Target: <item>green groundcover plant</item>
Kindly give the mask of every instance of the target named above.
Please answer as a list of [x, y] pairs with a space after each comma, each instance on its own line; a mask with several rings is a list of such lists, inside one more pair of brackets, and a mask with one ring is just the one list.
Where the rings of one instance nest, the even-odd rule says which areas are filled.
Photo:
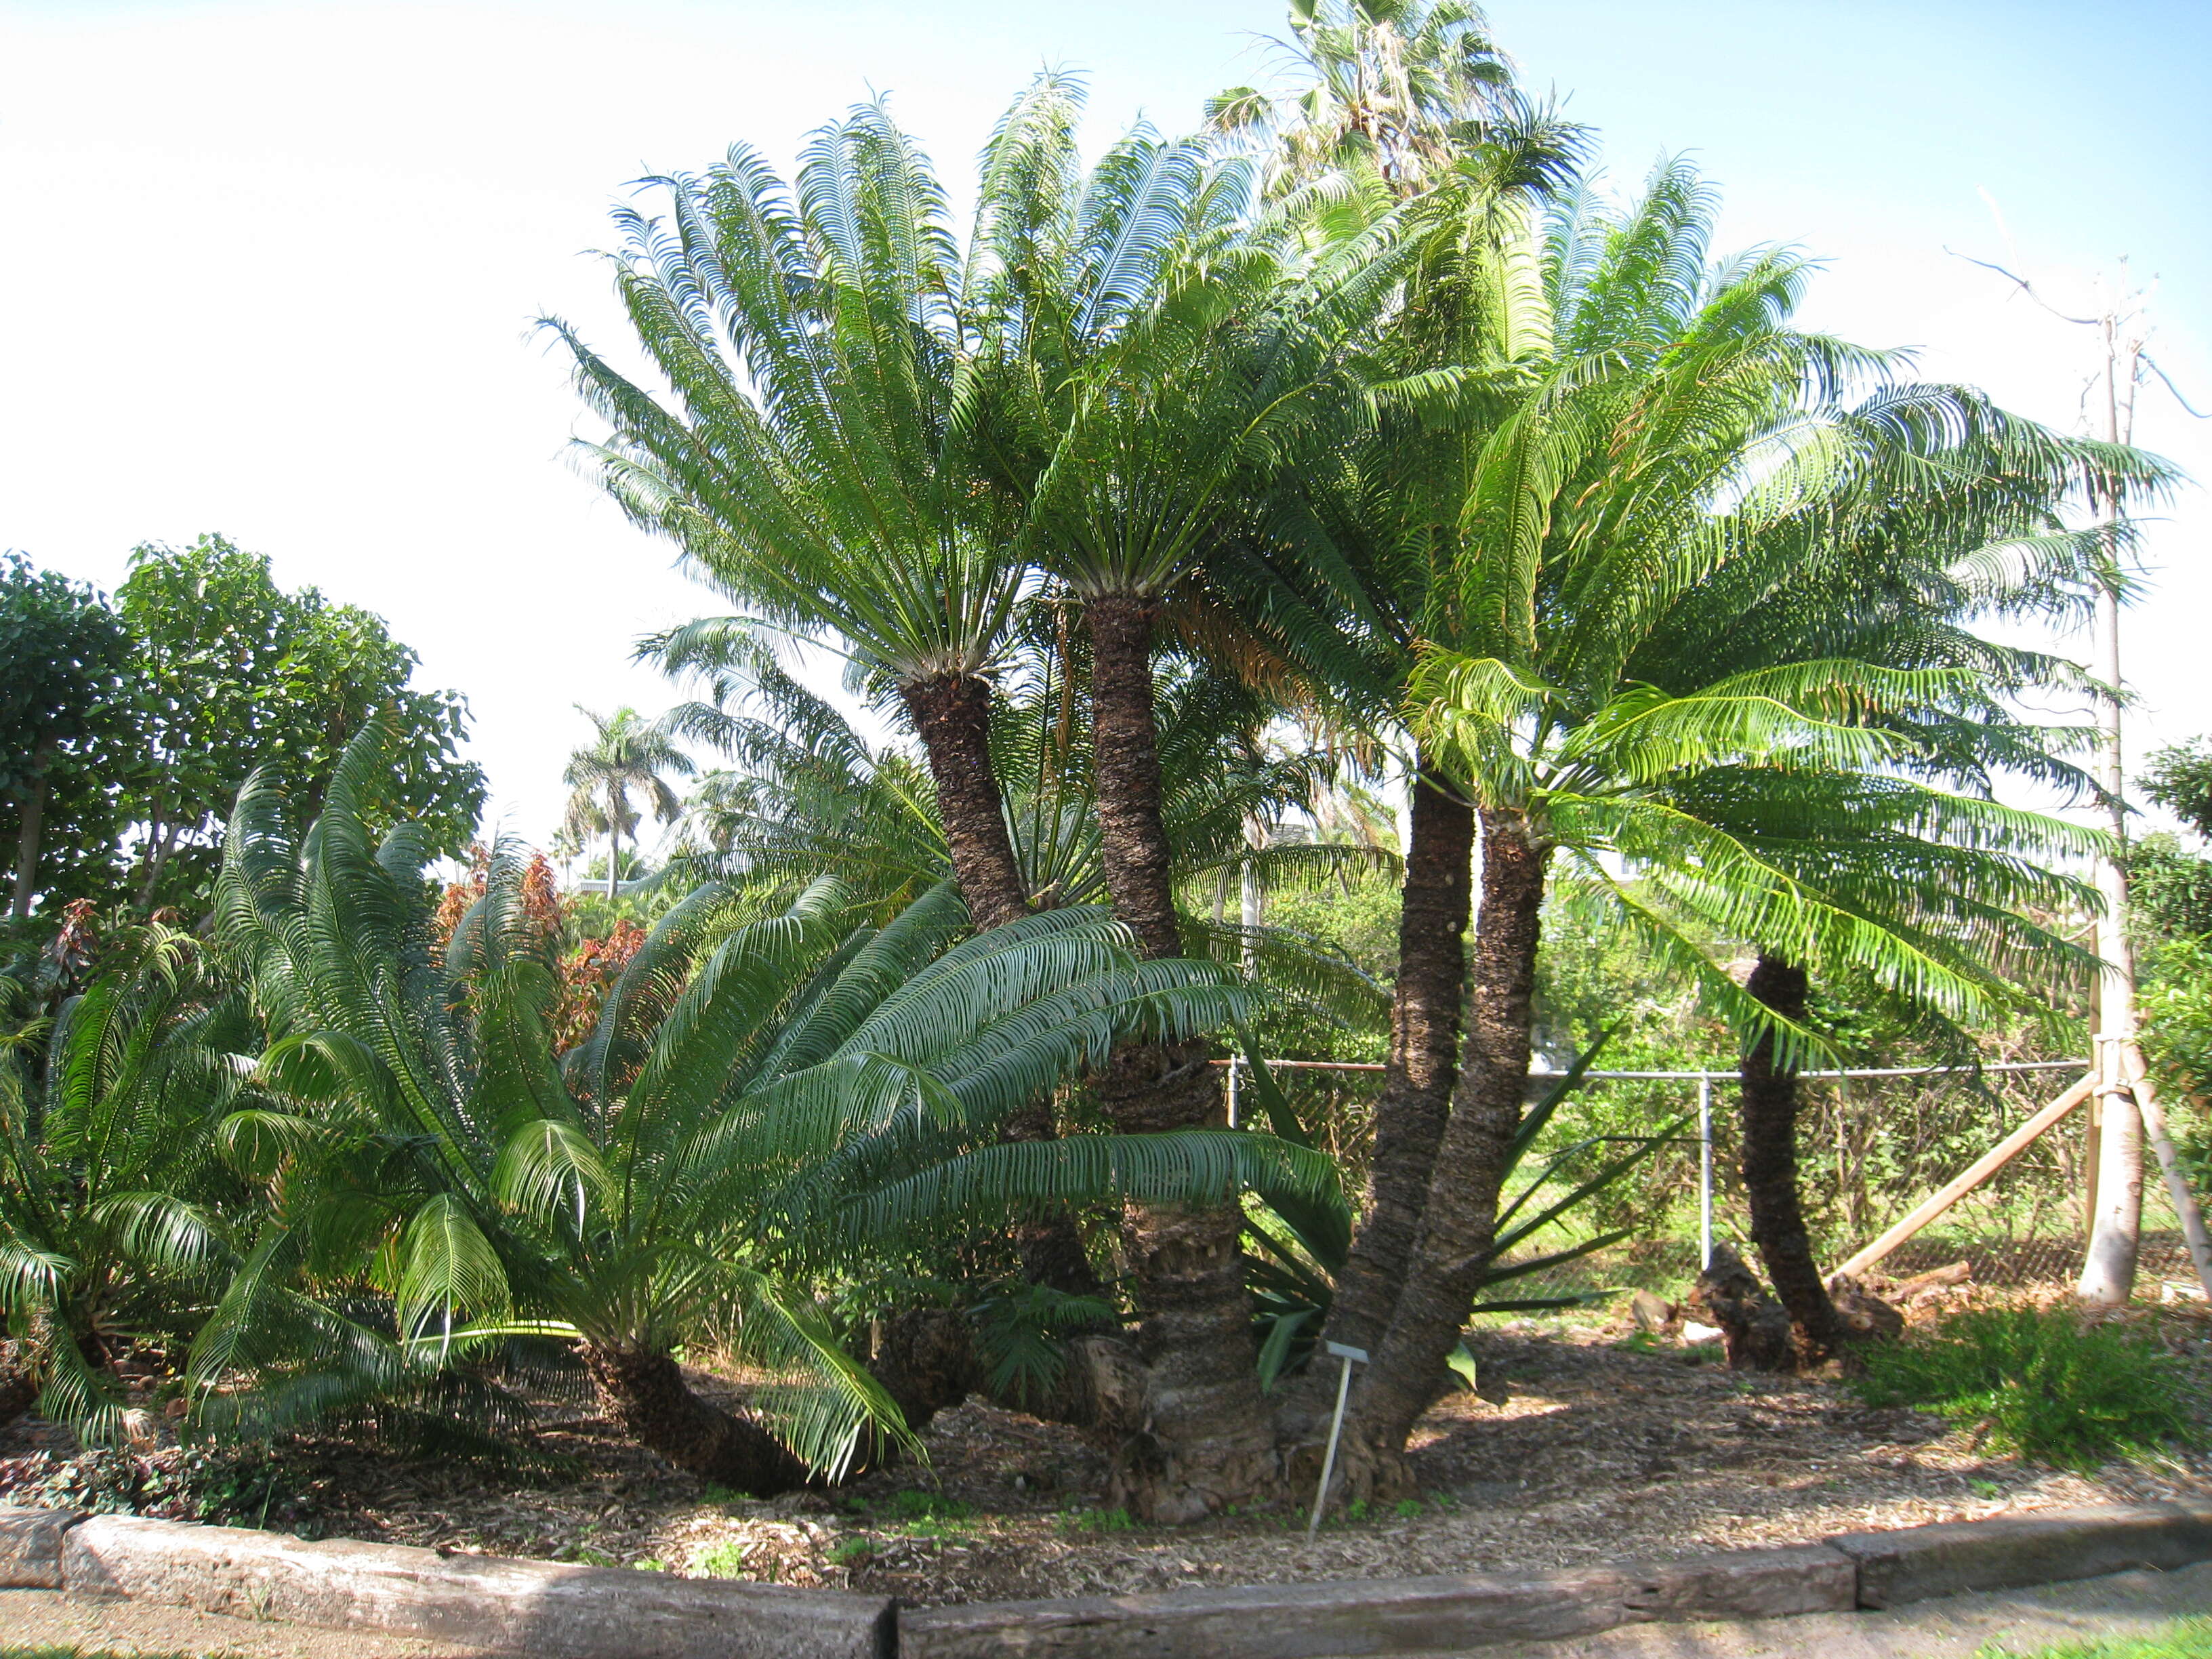
[[1958, 1423], [1983, 1425], [1991, 1448], [2065, 1468], [2091, 1468], [2112, 1454], [2145, 1450], [2196, 1433], [2185, 1395], [2179, 1362], [2148, 1337], [2120, 1326], [2084, 1323], [2064, 1309], [2010, 1308], [1973, 1310], [1948, 1320], [1937, 1330], [1898, 1344], [1869, 1349], [1855, 1389], [1870, 1405], [1922, 1407]]

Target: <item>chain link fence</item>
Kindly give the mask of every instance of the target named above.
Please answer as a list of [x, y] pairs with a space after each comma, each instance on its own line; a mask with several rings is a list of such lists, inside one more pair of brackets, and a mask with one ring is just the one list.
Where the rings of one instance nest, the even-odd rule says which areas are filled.
[[[1754, 1261], [1740, 1177], [1735, 1073], [1721, 1071], [1592, 1073], [1522, 1172], [1525, 1181], [1548, 1156], [1568, 1153], [1555, 1179], [1570, 1183], [1590, 1173], [1630, 1138], [1661, 1137], [1652, 1156], [1519, 1254], [1547, 1255], [1603, 1232], [1629, 1229], [1629, 1239], [1516, 1283], [1516, 1294], [1559, 1296], [1643, 1288], [1676, 1297], [1694, 1280], [1702, 1256], [1700, 1195], [1707, 1182], [1698, 1111], [1701, 1088], [1709, 1105], [1711, 1236]], [[1818, 1260], [1841, 1263], [1962, 1170], [2081, 1075], [2081, 1061], [2023, 1060], [1978, 1069], [1884, 1068], [1803, 1076], [1800, 1125], [1800, 1187]], [[1869, 1271], [1894, 1280], [1965, 1261], [1974, 1285], [2009, 1289], [2063, 1288], [2079, 1274], [2085, 1240], [2083, 1199], [2089, 1151], [2087, 1111], [2078, 1109], [2025, 1149], [2003, 1169]], [[1271, 1074], [1355, 1192], [1363, 1182], [1382, 1066], [1326, 1061], [1269, 1061]], [[2145, 1180], [2137, 1296], [2169, 1300], [2202, 1297], [2171, 1201], [2154, 1164]]]

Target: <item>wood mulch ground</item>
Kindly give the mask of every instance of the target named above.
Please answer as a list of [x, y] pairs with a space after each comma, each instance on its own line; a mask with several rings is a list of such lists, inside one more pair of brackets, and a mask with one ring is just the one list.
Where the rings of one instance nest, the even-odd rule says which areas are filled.
[[[1504, 1403], [1457, 1393], [1423, 1420], [1413, 1457], [1422, 1498], [1330, 1520], [1310, 1547], [1297, 1512], [1249, 1512], [1179, 1529], [1148, 1529], [1100, 1508], [1106, 1466], [1079, 1432], [974, 1401], [937, 1419], [924, 1433], [930, 1463], [881, 1471], [836, 1492], [755, 1501], [705, 1489], [573, 1409], [546, 1428], [545, 1443], [579, 1460], [581, 1475], [544, 1485], [458, 1463], [410, 1461], [327, 1441], [281, 1447], [266, 1491], [250, 1483], [236, 1518], [308, 1534], [894, 1594], [911, 1603], [1141, 1591], [1188, 1585], [1538, 1568], [1801, 1541], [1834, 1533], [2180, 1494], [2212, 1498], [2212, 1454], [2113, 1464], [2084, 1477], [1988, 1454], [1970, 1433], [1911, 1410], [1870, 1410], [1835, 1382], [1730, 1373], [1703, 1351], [1650, 1346], [1620, 1322], [1487, 1329], [1474, 1340], [1487, 1394], [1506, 1383]], [[0, 1502], [67, 1502], [86, 1465], [52, 1429], [28, 1421], [0, 1442]], [[2157, 1313], [2162, 1336], [2212, 1374], [2212, 1322], [2199, 1307]], [[147, 1450], [140, 1510], [179, 1512], [161, 1472], [175, 1449]]]

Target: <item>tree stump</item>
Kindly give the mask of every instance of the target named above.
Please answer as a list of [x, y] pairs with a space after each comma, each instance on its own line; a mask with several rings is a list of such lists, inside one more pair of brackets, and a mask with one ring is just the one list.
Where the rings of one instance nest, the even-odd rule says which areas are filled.
[[1796, 1358], [1788, 1315], [1767, 1293], [1739, 1255], [1728, 1246], [1716, 1245], [1710, 1265], [1699, 1274], [1686, 1304], [1722, 1332], [1730, 1369], [1795, 1371]]

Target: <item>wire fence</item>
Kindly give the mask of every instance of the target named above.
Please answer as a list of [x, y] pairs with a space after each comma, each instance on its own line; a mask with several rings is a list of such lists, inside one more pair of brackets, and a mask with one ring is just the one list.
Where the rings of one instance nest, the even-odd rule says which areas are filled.
[[[1818, 1260], [1839, 1264], [1954, 1177], [2082, 1074], [2087, 1060], [2017, 1060], [1975, 1066], [1871, 1067], [1801, 1073], [1800, 1183]], [[1629, 1229], [1630, 1238], [1519, 1283], [1534, 1297], [1635, 1287], [1670, 1294], [1686, 1289], [1715, 1242], [1730, 1244], [1752, 1259], [1738, 1167], [1735, 1069], [1595, 1071], [1549, 1139], [1562, 1148], [1581, 1139], [1663, 1135], [1666, 1142], [1624, 1181], [1593, 1200], [1527, 1254], [1549, 1253], [1600, 1233]], [[1870, 1270], [1895, 1279], [1965, 1261], [1974, 1284], [2017, 1289], [2069, 1285], [2080, 1270], [2086, 1233], [2083, 1193], [2088, 1172], [2087, 1113], [2079, 1109], [2029, 1145], [2002, 1170]], [[1376, 1062], [1268, 1060], [1264, 1063], [1318, 1139], [1356, 1184], [1362, 1181], [1383, 1066]], [[2202, 1295], [2164, 1184], [2153, 1177], [2144, 1188], [2138, 1293], [2166, 1299]], [[1250, 1100], [1243, 1059], [1225, 1063], [1233, 1111]], [[1562, 1171], [1587, 1170], [1600, 1153], [1593, 1151]], [[1537, 1073], [1532, 1091], [1560, 1074]]]

